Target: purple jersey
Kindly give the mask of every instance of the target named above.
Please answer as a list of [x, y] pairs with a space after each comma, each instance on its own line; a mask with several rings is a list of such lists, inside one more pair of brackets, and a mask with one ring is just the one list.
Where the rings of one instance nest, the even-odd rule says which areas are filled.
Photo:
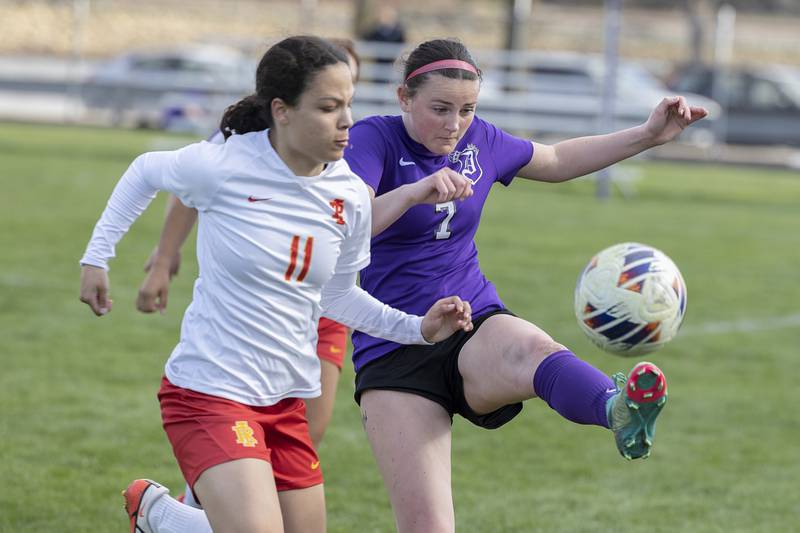
[[[497, 181], [507, 186], [519, 170], [531, 160], [533, 149], [531, 141], [515, 137], [476, 117], [452, 153], [447, 156], [434, 154], [408, 136], [400, 116], [375, 116], [360, 121], [350, 130], [350, 144], [344, 155], [352, 170], [372, 188], [378, 196], [405, 184], [414, 183], [447, 165], [473, 181], [473, 195], [466, 200], [414, 206], [371, 242], [371, 264], [360, 273], [360, 286], [381, 301], [409, 313], [423, 315], [436, 300], [455, 294], [471, 303], [473, 316], [504, 307], [495, 289], [480, 271], [474, 237], [477, 230], [482, 209], [492, 185]], [[355, 331], [353, 335], [354, 352], [353, 357], [356, 370], [368, 362], [397, 348], [398, 344]]]

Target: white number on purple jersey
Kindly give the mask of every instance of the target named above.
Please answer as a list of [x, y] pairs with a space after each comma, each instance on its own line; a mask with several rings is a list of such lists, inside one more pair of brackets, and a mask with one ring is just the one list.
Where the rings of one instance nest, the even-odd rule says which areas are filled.
[[435, 210], [437, 213], [446, 212], [447, 214], [435, 233], [435, 240], [441, 240], [451, 238], [451, 233], [449, 224], [455, 213], [456, 209], [455, 204], [452, 200], [448, 202], [435, 204]]

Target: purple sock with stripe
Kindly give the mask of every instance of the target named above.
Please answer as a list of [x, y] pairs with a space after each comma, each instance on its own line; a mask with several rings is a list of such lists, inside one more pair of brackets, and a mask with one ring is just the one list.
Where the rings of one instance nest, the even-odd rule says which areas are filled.
[[550, 355], [541, 362], [535, 373], [533, 383], [535, 393], [553, 409], [567, 419], [577, 423], [609, 427], [605, 408], [607, 400], [614, 394], [615, 386], [612, 380], [597, 369], [578, 358], [570, 350], [563, 350]]

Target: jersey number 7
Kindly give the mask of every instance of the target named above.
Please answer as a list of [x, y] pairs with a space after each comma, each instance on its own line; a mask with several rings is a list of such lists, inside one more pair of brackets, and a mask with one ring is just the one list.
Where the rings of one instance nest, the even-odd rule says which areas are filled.
[[449, 239], [452, 233], [450, 229], [450, 222], [456, 211], [455, 202], [451, 201], [448, 202], [435, 204], [435, 212], [439, 213], [442, 212], [447, 212], [445, 217], [435, 232], [435, 240]]

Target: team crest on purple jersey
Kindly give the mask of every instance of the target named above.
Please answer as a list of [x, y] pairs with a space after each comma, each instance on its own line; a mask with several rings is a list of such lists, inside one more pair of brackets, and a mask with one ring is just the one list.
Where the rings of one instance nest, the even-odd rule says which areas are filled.
[[448, 157], [451, 163], [460, 165], [455, 170], [471, 181], [473, 185], [479, 181], [483, 174], [483, 171], [478, 160], [479, 148], [474, 144], [470, 143], [464, 150], [451, 152]]

